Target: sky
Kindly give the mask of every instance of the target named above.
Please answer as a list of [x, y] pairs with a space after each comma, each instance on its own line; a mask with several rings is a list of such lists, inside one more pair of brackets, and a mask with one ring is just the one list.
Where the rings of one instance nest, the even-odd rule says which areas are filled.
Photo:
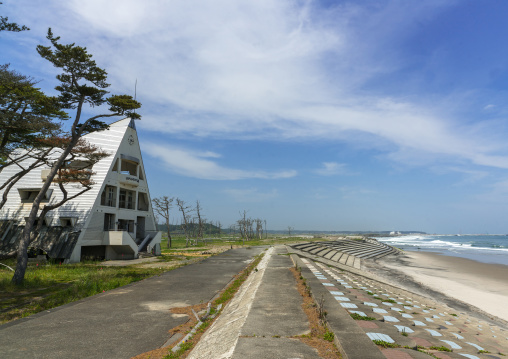
[[[39, 86], [48, 94], [55, 94], [57, 70], [36, 54], [36, 45], [50, 45], [45, 37], [49, 26], [62, 42], [86, 46], [100, 67], [107, 69], [111, 94], [135, 94], [140, 102], [142, 119], [136, 123], [151, 197], [176, 196], [190, 203], [200, 200], [205, 217], [226, 227], [234, 223], [245, 209], [248, 217], [265, 219], [269, 230], [285, 229], [339, 231], [424, 231], [430, 233], [508, 233], [508, 45], [507, 1], [396, 0], [358, 1], [221, 0], [207, 1], [64, 0], [4, 0], [0, 14], [32, 30], [18, 33], [0, 32], [0, 64], [10, 63], [11, 68], [40, 80]], [[88, 116], [108, 109], [87, 109]], [[178, 212], [173, 208], [174, 222], [179, 223]]]

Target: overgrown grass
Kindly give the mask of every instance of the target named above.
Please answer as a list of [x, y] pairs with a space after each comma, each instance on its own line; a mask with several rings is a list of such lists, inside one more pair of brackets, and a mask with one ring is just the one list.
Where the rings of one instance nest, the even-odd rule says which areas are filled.
[[452, 350], [444, 346], [432, 346], [430, 347], [429, 348], [429, 349], [434, 350], [442, 351], [447, 352], [452, 352]]
[[23, 285], [15, 286], [11, 282], [13, 272], [6, 270], [0, 270], [0, 324], [24, 317], [93, 295], [104, 292], [137, 281], [159, 274], [169, 269], [153, 268], [143, 268], [138, 266], [120, 267], [110, 267], [102, 266], [97, 262], [84, 262], [76, 264], [45, 264], [31, 265], [27, 269]]
[[361, 320], [372, 321], [377, 319], [372, 317], [367, 316], [363, 316], [357, 313], [350, 313], [350, 316], [355, 320]]
[[171, 248], [167, 248], [167, 236], [165, 233], [161, 242], [161, 248], [163, 253], [169, 253], [173, 251], [185, 249], [187, 251], [191, 250], [200, 251], [205, 247], [216, 246], [226, 246], [230, 245], [239, 246], [252, 246], [269, 245], [288, 244], [300, 242], [310, 242], [327, 240], [324, 238], [313, 238], [291, 237], [280, 237], [269, 235], [268, 238], [248, 240], [250, 241], [234, 238], [230, 235], [219, 238], [212, 238], [205, 241], [201, 240], [195, 243], [191, 241], [192, 245], [186, 246], [186, 241], [185, 237], [179, 236], [172, 236], [172, 244]]

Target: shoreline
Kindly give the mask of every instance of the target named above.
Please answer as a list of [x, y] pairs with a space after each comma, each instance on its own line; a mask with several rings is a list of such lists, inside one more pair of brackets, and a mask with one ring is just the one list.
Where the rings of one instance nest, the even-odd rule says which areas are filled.
[[459, 257], [442, 255], [442, 253], [405, 251], [395, 256], [390, 256], [375, 260], [364, 261], [364, 268], [374, 273], [388, 281], [422, 295], [444, 303], [455, 309], [508, 328], [508, 308], [506, 304], [508, 299], [508, 266], [501, 264], [485, 263]]

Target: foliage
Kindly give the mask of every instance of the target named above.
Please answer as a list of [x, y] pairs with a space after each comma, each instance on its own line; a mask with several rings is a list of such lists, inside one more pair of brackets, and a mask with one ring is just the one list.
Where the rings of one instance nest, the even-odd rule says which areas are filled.
[[357, 313], [350, 313], [350, 316], [355, 320], [361, 320], [372, 321], [377, 319], [372, 317], [367, 316], [363, 316]]
[[[0, 16], [0, 31], [4, 31], [17, 32], [23, 31], [30, 30], [29, 28], [24, 25], [21, 25], [21, 26], [16, 23], [12, 22], [8, 22], [8, 17]], [[0, 6], [4, 3], [0, 2]]]
[[334, 338], [334, 333], [330, 331], [327, 330], [324, 334], [323, 337], [324, 340], [331, 342], [333, 342]]
[[0, 168], [12, 163], [14, 159], [8, 157], [14, 150], [20, 148], [27, 149], [40, 148], [44, 146], [43, 140], [58, 133], [60, 129], [60, 121], [67, 119], [68, 115], [64, 112], [56, 97], [47, 96], [35, 86], [37, 82], [31, 78], [9, 69], [9, 64], [0, 66]]
[[373, 342], [377, 345], [381, 346], [385, 348], [397, 348], [401, 346], [395, 343], [390, 343], [385, 341], [379, 340], [373, 340]]
[[434, 350], [449, 352], [452, 352], [452, 350], [444, 346], [433, 346], [429, 347], [429, 349]]
[[[47, 191], [57, 175], [66, 162], [73, 149], [78, 143], [82, 136], [92, 132], [107, 129], [108, 125], [99, 119], [115, 116], [129, 116], [133, 118], [141, 118], [135, 111], [142, 105], [127, 95], [119, 95], [106, 97], [107, 93], [106, 88], [110, 86], [106, 81], [107, 75], [106, 71], [98, 66], [84, 47], [77, 46], [73, 43], [65, 45], [59, 43], [60, 37], [55, 37], [49, 28], [47, 38], [52, 46], [37, 45], [37, 51], [41, 57], [47, 60], [63, 72], [56, 77], [60, 84], [55, 89], [59, 91], [58, 102], [61, 108], [75, 111], [74, 119], [68, 134], [69, 142], [55, 160], [39, 193], [34, 201], [21, 236], [18, 248], [16, 270], [12, 279], [13, 283], [20, 285], [23, 281], [27, 264], [27, 249], [33, 237], [32, 233], [35, 221], [38, 216], [41, 202]], [[110, 112], [92, 116], [81, 122], [83, 105], [87, 104], [93, 107], [97, 107], [108, 103]], [[59, 184], [60, 188], [64, 194], [63, 185]], [[51, 209], [57, 208], [53, 205]]]
[[[138, 266], [122, 267], [106, 267], [97, 262], [83, 262], [76, 264], [67, 264], [53, 263], [33, 265], [28, 267], [25, 279], [20, 287], [10, 283], [11, 272], [6, 270], [0, 270], [0, 323], [24, 317], [74, 301], [106, 291], [162, 273], [168, 269], [150, 268], [143, 268]], [[13, 264], [14, 260], [10, 259], [6, 264]]]

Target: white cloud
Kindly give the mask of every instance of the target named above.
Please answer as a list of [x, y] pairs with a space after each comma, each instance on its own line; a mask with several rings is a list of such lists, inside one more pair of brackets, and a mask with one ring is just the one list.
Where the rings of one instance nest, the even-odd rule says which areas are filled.
[[279, 192], [275, 189], [271, 189], [273, 190], [267, 192], [258, 190], [257, 188], [237, 189], [228, 188], [223, 190], [223, 192], [233, 198], [236, 202], [240, 202], [244, 203], [247, 202], [251, 203], [256, 202], [263, 202], [277, 197]]
[[294, 177], [298, 173], [294, 170], [290, 170], [274, 172], [235, 169], [222, 166], [208, 158], [219, 158], [219, 155], [209, 151], [205, 152], [196, 151], [178, 147], [150, 143], [143, 146], [143, 150], [151, 156], [160, 159], [163, 165], [169, 170], [184, 176], [192, 177], [201, 179], [218, 180], [237, 180], [253, 178], [266, 179], [280, 179]]
[[[233, 0], [199, 1], [176, 0], [172, 1], [156, 0], [142, 3], [136, 0], [84, 1], [73, 0], [63, 3], [55, 1], [38, 5], [33, 1], [33, 10], [25, 13], [28, 24], [55, 21], [63, 42], [85, 43], [101, 66], [106, 67], [116, 91], [132, 93], [134, 81], [138, 78], [138, 98], [144, 105], [142, 111], [148, 120], [141, 125], [153, 131], [221, 138], [288, 140], [303, 139], [336, 139], [353, 142], [367, 137], [369, 146], [381, 146], [384, 152], [390, 147], [389, 158], [411, 162], [424, 157], [429, 161], [444, 157], [452, 161], [467, 161], [477, 165], [508, 168], [508, 149], [504, 141], [481, 141], [476, 128], [448, 114], [444, 103], [427, 104], [414, 99], [381, 96], [368, 90], [367, 82], [379, 75], [386, 75], [404, 65], [397, 55], [397, 45], [421, 23], [433, 17], [436, 13], [453, 5], [455, 1], [434, 1], [408, 4], [398, 1], [387, 1], [375, 7], [350, 3], [328, 8], [319, 8], [319, 2], [280, 0], [241, 1]], [[245, 171], [222, 168], [202, 155], [192, 157], [196, 163], [210, 170], [225, 169], [227, 178], [243, 178], [253, 176]], [[190, 168], [170, 162], [180, 171], [197, 175]], [[483, 129], [482, 134], [495, 133], [495, 128]]]
[[345, 166], [345, 164], [341, 164], [336, 162], [322, 162], [322, 167], [314, 171], [319, 175], [328, 176], [333, 175], [342, 174], [346, 173]]

